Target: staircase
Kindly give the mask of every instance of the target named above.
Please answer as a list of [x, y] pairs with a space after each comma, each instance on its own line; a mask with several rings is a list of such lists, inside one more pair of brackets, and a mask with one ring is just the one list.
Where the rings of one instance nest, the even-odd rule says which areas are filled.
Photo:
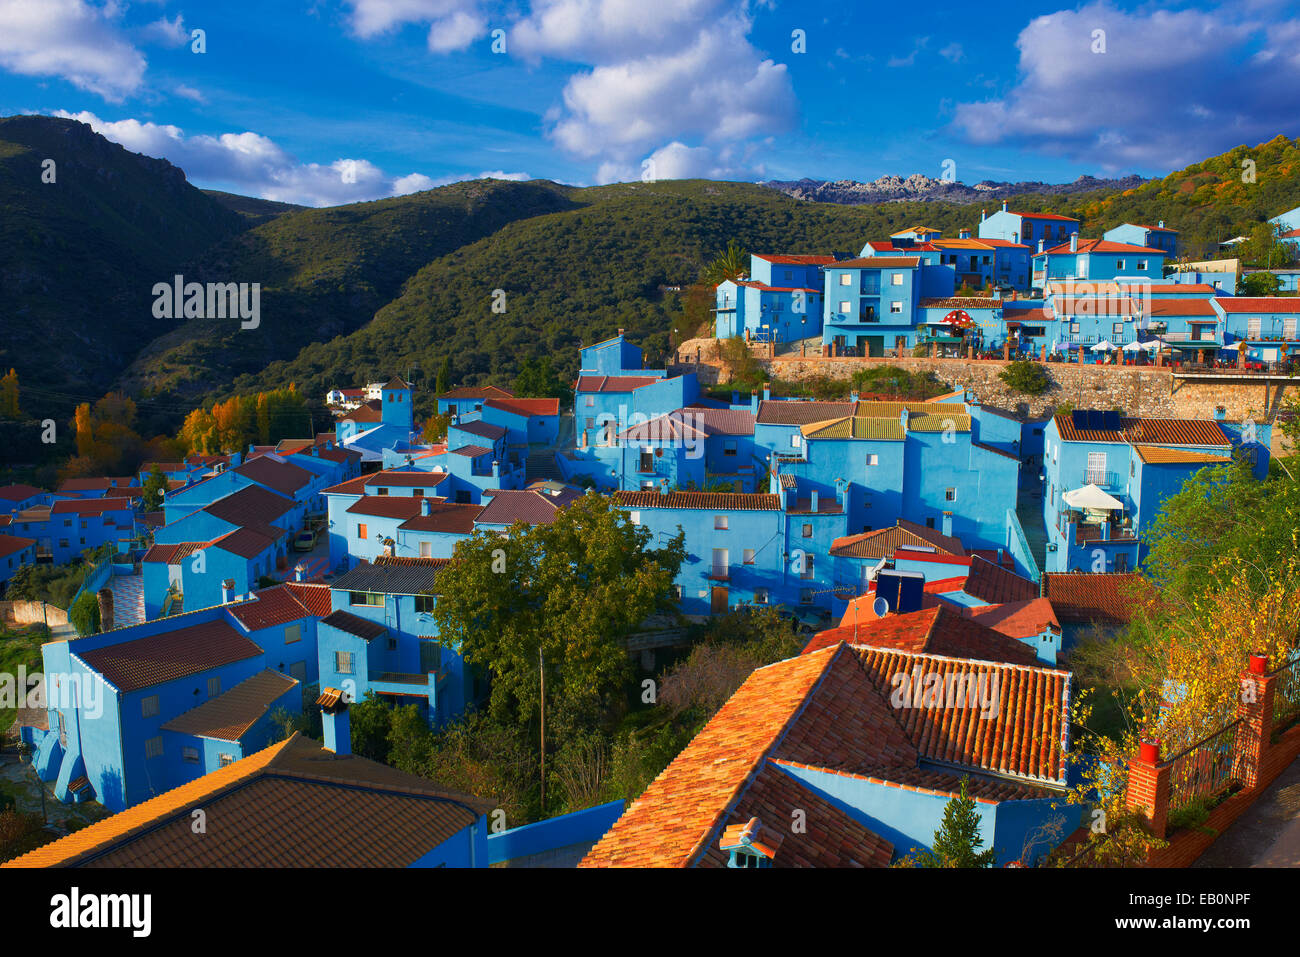
[[143, 590], [143, 576], [138, 574], [115, 575], [110, 578], [108, 585], [113, 595], [114, 629], [139, 624], [145, 620], [145, 608]]
[[563, 481], [563, 475], [556, 461], [556, 454], [554, 450], [548, 448], [529, 452], [525, 464], [525, 471], [526, 481], [530, 484], [537, 481]]
[[1036, 489], [1032, 492], [1021, 491], [1017, 502], [1016, 516], [1020, 523], [1027, 543], [1040, 571], [1046, 571], [1047, 543], [1047, 535], [1042, 512], [1042, 492]]

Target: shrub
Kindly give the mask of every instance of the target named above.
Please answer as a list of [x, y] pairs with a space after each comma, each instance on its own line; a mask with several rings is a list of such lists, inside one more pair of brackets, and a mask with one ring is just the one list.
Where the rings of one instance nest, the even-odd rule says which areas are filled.
[[1014, 392], [1036, 396], [1041, 395], [1051, 389], [1051, 380], [1045, 368], [1040, 364], [1025, 360], [1015, 360], [999, 373], [999, 378]]
[[69, 612], [69, 620], [80, 635], [85, 636], [99, 633], [101, 626], [99, 605], [96, 595], [89, 592], [83, 592], [76, 600]]

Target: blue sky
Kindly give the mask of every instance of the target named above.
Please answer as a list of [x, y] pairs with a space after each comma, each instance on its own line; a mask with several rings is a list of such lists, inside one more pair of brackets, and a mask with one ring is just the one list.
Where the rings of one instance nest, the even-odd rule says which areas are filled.
[[[1300, 112], [1300, 24], [1293, 2], [1245, 0], [1224, 4], [1094, 2], [1070, 7], [1045, 2], [865, 4], [713, 0], [231, 0], [203, 3], [168, 0], [0, 0], [0, 114], [37, 112], [77, 117], [129, 149], [173, 160], [199, 185], [315, 206], [377, 198], [487, 174], [591, 184], [642, 178], [794, 179], [802, 177], [868, 180], [884, 175], [939, 175], [951, 160], [958, 180], [1071, 180], [1083, 173], [1159, 175], [1238, 144], [1297, 134]], [[195, 29], [203, 30], [206, 52], [194, 52]]]

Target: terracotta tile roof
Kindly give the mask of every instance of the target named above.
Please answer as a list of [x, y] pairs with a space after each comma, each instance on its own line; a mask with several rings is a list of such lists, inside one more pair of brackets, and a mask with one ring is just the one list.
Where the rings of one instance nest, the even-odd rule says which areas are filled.
[[330, 612], [330, 586], [294, 583], [279, 585], [257, 591], [252, 599], [229, 605], [229, 611], [247, 630], [254, 631], [269, 627], [284, 625], [310, 617], [321, 617]]
[[106, 490], [112, 488], [135, 486], [138, 492], [141, 487], [137, 484], [134, 476], [127, 477], [101, 477], [71, 478], [66, 480], [59, 486], [58, 491], [65, 492]]
[[851, 416], [855, 413], [855, 403], [848, 401], [837, 402], [829, 401], [778, 400], [765, 400], [760, 403], [758, 415], [756, 420], [757, 424], [785, 425], [798, 426], [816, 422], [821, 422]]
[[1023, 218], [1038, 219], [1079, 223], [1078, 219], [1072, 217], [1056, 214], [1037, 212], [1017, 212], [1007, 210], [1013, 215]]
[[977, 707], [926, 706], [923, 698], [918, 706], [897, 708], [892, 711], [922, 756], [937, 762], [977, 768], [990, 773], [1014, 775], [1056, 783], [1064, 783], [1070, 676], [1068, 672], [1022, 665], [922, 655], [864, 647], [856, 650], [882, 696], [901, 686], [894, 683], [894, 674], [915, 675], [918, 667], [925, 676], [936, 675], [945, 688], [963, 678], [968, 688], [983, 676], [987, 692], [994, 690], [993, 677], [997, 678], [996, 716]]
[[1097, 316], [1131, 318], [1138, 313], [1135, 302], [1129, 298], [1111, 298], [1089, 297], [1077, 298], [1055, 297], [1051, 303], [1055, 316], [1061, 317], [1082, 316]]
[[909, 414], [962, 413], [966, 411], [964, 405], [957, 403], [946, 403], [930, 401], [909, 401], [859, 400], [852, 414], [857, 417], [884, 418], [898, 419], [903, 411], [907, 410]]
[[146, 552], [140, 561], [147, 563], [177, 564], [197, 551], [207, 546], [207, 542], [187, 542], [175, 544], [154, 544]]
[[947, 432], [951, 431], [961, 433], [970, 432], [972, 427], [972, 417], [967, 414], [936, 413], [934, 414], [910, 415], [907, 424], [907, 430], [914, 432]]
[[1049, 627], [1060, 633], [1061, 627], [1049, 598], [1041, 598], [964, 608], [961, 613], [975, 619], [980, 623], [1012, 638], [1019, 639], [1029, 638], [1040, 634]]
[[[220, 537], [210, 543], [210, 547], [217, 548], [246, 559], [253, 559], [273, 547], [279, 536], [272, 536], [265, 534], [259, 528], [244, 526]], [[277, 530], [283, 534], [283, 530]]]
[[364, 476], [363, 480], [368, 491], [379, 488], [420, 488], [436, 486], [449, 477], [449, 473], [418, 470], [399, 471], [395, 470], [386, 470]]
[[575, 489], [567, 489], [555, 495], [532, 488], [524, 490], [501, 490], [494, 492], [476, 520], [477, 524], [508, 526], [519, 520], [527, 524], [548, 524], [554, 521], [557, 512], [584, 494]]
[[[259, 647], [224, 620], [216, 620], [176, 628], [162, 633], [91, 650], [80, 651], [72, 641], [71, 650], [121, 692], [125, 693], [193, 675], [213, 668], [254, 657], [262, 653]], [[185, 616], [175, 619], [178, 624]]]
[[467, 457], [476, 458], [484, 455], [491, 454], [493, 450], [490, 448], [472, 444], [469, 444], [450, 450], [450, 453]]
[[467, 534], [473, 531], [475, 522], [483, 510], [483, 505], [440, 503], [430, 503], [430, 515], [418, 514], [400, 525], [399, 530]]
[[[949, 772], [925, 768], [884, 767], [877, 769], [868, 768], [856, 773], [836, 770], [828, 771], [836, 776], [867, 781], [880, 785], [946, 797], [954, 797], [960, 795], [962, 779], [966, 779], [968, 796], [980, 803], [999, 803], [1003, 801], [1036, 799], [1060, 796], [1060, 790], [1032, 783], [995, 777], [971, 771]], [[778, 760], [771, 763], [783, 768], [809, 768], [796, 763]], [[899, 848], [900, 852], [911, 849]]]
[[264, 716], [277, 699], [299, 684], [297, 680], [269, 668], [248, 678], [217, 696], [161, 725], [162, 730], [228, 741], [237, 741], [259, 720]]
[[18, 552], [35, 544], [37, 540], [17, 536], [9, 535], [0, 535], [0, 557], [5, 557]]
[[658, 377], [584, 375], [579, 377], [575, 391], [582, 392], [615, 393], [627, 393], [639, 388], [661, 381]]
[[780, 495], [761, 493], [741, 493], [673, 491], [666, 494], [653, 490], [639, 491], [615, 491], [611, 496], [615, 505], [632, 508], [671, 508], [725, 511], [739, 510], [748, 511], [779, 511], [781, 507]]
[[818, 295], [822, 292], [821, 288], [797, 286], [777, 286], [751, 280], [735, 280], [735, 285], [744, 288], [752, 288], [767, 292], [805, 292]]
[[368, 642], [387, 633], [387, 629], [383, 624], [369, 620], [341, 609], [333, 611], [328, 615], [321, 619], [321, 624], [330, 626]]
[[1155, 589], [1137, 573], [1088, 574], [1084, 573], [1049, 573], [1044, 575], [1044, 597], [1050, 600], [1060, 620], [1069, 623], [1086, 623], [1097, 622], [1106, 624], [1127, 623], [1142, 605], [1159, 600]]
[[964, 549], [960, 540], [904, 519], [899, 519], [895, 526], [835, 539], [830, 551], [833, 556], [877, 559], [893, 555], [896, 548], [909, 547], [934, 548], [939, 554], [964, 556]]
[[1183, 449], [1175, 449], [1141, 445], [1134, 445], [1134, 449], [1143, 462], [1149, 464], [1192, 464], [1201, 465], [1226, 464], [1232, 461], [1230, 456]]
[[1211, 303], [1204, 299], [1152, 299], [1147, 302], [1147, 311], [1150, 317], [1198, 316], [1217, 318], [1218, 314]]
[[677, 411], [691, 416], [689, 421], [707, 435], [753, 435], [756, 416], [751, 410], [723, 409], [694, 405]]
[[1146, 247], [1100, 239], [1081, 239], [1077, 242], [1077, 250], [1072, 250], [1068, 241], [1051, 248], [1045, 249], [1044, 253], [1036, 255], [1064, 255], [1102, 253], [1113, 254], [1146, 254], [1164, 257], [1169, 255], [1167, 251], [1155, 248]]
[[1217, 296], [1214, 301], [1228, 314], [1260, 313], [1300, 313], [1300, 297], [1247, 297]]
[[363, 404], [341, 417], [340, 421], [350, 421], [361, 424], [378, 423], [382, 421], [382, 410], [376, 407], [379, 403], [373, 402]]
[[920, 257], [898, 255], [900, 256], [876, 256], [843, 260], [828, 265], [834, 268], [861, 269], [914, 268], [920, 263]]
[[506, 436], [508, 432], [504, 427], [481, 421], [476, 420], [453, 425], [450, 428], [486, 439], [494, 442]]
[[458, 387], [435, 397], [439, 399], [451, 399], [455, 400], [462, 399], [509, 399], [515, 397], [512, 391], [493, 386], [480, 386], [478, 387]]
[[617, 438], [626, 441], [678, 441], [706, 437], [706, 433], [696, 426], [693, 416], [673, 412], [630, 427], [618, 434]]
[[867, 619], [869, 604], [861, 622], [854, 624], [852, 618], [854, 611], [862, 606], [856, 602], [846, 613], [839, 626], [819, 633], [811, 639], [801, 654], [808, 654], [834, 645], [842, 641], [852, 645], [1016, 664], [1034, 664], [1037, 660], [1036, 652], [1026, 644], [999, 632], [988, 625], [963, 616], [959, 611], [942, 604], [918, 611]]
[[1121, 431], [1107, 431], [1075, 428], [1071, 414], [1058, 414], [1053, 418], [1062, 441], [1103, 442], [1166, 445], [1188, 445], [1230, 447], [1231, 443], [1227, 435], [1216, 422], [1208, 420], [1166, 419], [1120, 417]]
[[1039, 589], [1036, 583], [979, 556], [973, 556], [971, 562], [964, 591], [973, 597], [990, 604], [1030, 600], [1039, 596]]
[[559, 415], [559, 398], [516, 398], [514, 399], [490, 399], [484, 402], [484, 406], [503, 411], [523, 417], [550, 417]]
[[365, 495], [346, 509], [348, 514], [401, 519], [406, 520], [420, 515], [422, 498], [417, 496]]
[[372, 563], [362, 563], [335, 579], [330, 587], [342, 591], [365, 591], [389, 594], [414, 595], [430, 593], [434, 590], [438, 573], [450, 564], [452, 559], [383, 556], [378, 558]]
[[329, 585], [290, 582], [279, 586], [293, 595], [304, 608], [313, 616], [322, 617], [328, 614], [331, 609], [331, 593]]
[[97, 515], [107, 512], [123, 511], [131, 512], [132, 507], [130, 500], [126, 498], [102, 498], [98, 499], [67, 499], [58, 501], [54, 503], [51, 510], [52, 514], [64, 514]]
[[[442, 789], [435, 783], [355, 755], [340, 757], [323, 750], [318, 742], [297, 735], [41, 847], [0, 867], [90, 866], [95, 867], [306, 867], [332, 871], [346, 867], [406, 867], [492, 810], [493, 802]], [[196, 807], [207, 811], [207, 834], [203, 841], [193, 839], [191, 813]]]
[[366, 484], [371, 476], [367, 475], [354, 478], [333, 486], [327, 488], [323, 490], [323, 494], [341, 494], [364, 495], [366, 490]]
[[941, 297], [939, 298], [924, 298], [919, 300], [919, 305], [923, 308], [971, 309], [994, 308], [1000, 308], [1004, 304], [1001, 299], [989, 297]]
[[984, 238], [979, 241], [991, 246], [1001, 248], [1016, 248], [1028, 250], [1030, 247], [1026, 244], [1013, 242], [1009, 240], [997, 238]]
[[240, 490], [205, 507], [203, 511], [237, 526], [261, 524], [270, 524], [293, 509], [296, 503], [292, 499], [258, 486], [251, 486]]
[[291, 497], [311, 484], [316, 476], [308, 470], [268, 455], [264, 455], [236, 467], [232, 471], [284, 495]]
[[44, 494], [44, 490], [25, 484], [12, 484], [6, 486], [0, 487], [0, 500], [11, 501], [21, 501], [34, 496]]

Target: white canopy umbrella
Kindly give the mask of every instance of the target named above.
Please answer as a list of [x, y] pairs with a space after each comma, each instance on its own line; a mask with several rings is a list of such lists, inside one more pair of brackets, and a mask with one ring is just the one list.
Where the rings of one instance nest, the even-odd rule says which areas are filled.
[[1107, 340], [1103, 340], [1090, 347], [1092, 351], [1100, 351], [1109, 352], [1117, 348]]
[[1156, 344], [1152, 342], [1140, 342], [1134, 341], [1123, 346], [1121, 350], [1129, 352], [1135, 352], [1153, 348]]
[[1085, 509], [1110, 510], [1123, 510], [1123, 503], [1107, 493], [1095, 484], [1089, 484], [1081, 488], [1064, 493], [1063, 498], [1066, 504], [1074, 508]]

